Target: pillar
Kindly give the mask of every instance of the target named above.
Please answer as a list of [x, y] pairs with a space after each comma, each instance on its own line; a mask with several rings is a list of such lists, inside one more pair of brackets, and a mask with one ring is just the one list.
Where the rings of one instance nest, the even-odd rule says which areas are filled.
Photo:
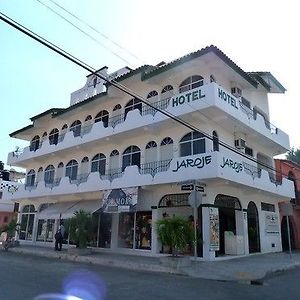
[[113, 213], [112, 216], [112, 220], [111, 237], [111, 249], [115, 249], [118, 248], [118, 234], [119, 218], [119, 214], [117, 213]]
[[158, 215], [158, 210], [157, 208], [153, 208], [152, 211], [152, 221], [151, 238], [151, 252], [152, 254], [156, 254], [159, 253], [159, 242], [157, 237], [156, 224], [158, 220], [159, 216]]
[[211, 260], [215, 260], [215, 251], [210, 251], [210, 218], [209, 207], [202, 207], [202, 224], [203, 244], [203, 259], [208, 261]]
[[237, 210], [235, 211], [236, 227], [236, 235], [238, 236], [242, 236], [243, 238], [243, 250], [241, 254], [249, 254], [248, 240], [248, 236], [247, 217], [247, 212], [245, 211], [241, 211]]

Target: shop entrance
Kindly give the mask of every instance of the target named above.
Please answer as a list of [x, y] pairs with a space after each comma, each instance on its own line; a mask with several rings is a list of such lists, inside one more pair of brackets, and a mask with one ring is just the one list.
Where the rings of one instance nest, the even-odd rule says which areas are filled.
[[261, 252], [260, 251], [260, 243], [259, 224], [258, 213], [257, 208], [254, 202], [251, 201], [248, 205], [247, 210], [248, 231], [248, 235], [249, 253]]
[[99, 219], [100, 217], [99, 224], [99, 234], [98, 247], [103, 248], [110, 248], [111, 246], [111, 238], [112, 218], [112, 214], [106, 213], [100, 213]]
[[[282, 243], [282, 247], [283, 251], [287, 251], [289, 250], [288, 235], [287, 224], [287, 220], [286, 216], [283, 216], [281, 224], [281, 229]], [[291, 220], [291, 217], [289, 217], [289, 225], [290, 233], [291, 245], [291, 249], [295, 249], [295, 245], [294, 232], [293, 224]]]
[[219, 232], [220, 246], [219, 251], [216, 251], [216, 256], [224, 255], [225, 253], [225, 232], [229, 232], [234, 235], [236, 235], [236, 210], [241, 210], [241, 206], [240, 202], [238, 198], [226, 195], [220, 194], [216, 196], [214, 205], [219, 208]]

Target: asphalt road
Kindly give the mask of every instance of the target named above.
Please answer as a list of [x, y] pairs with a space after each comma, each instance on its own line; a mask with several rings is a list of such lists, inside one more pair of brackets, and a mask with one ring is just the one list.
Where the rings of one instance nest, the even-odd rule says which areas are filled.
[[[163, 300], [188, 299], [228, 299], [232, 300], [237, 299], [266, 299], [279, 300], [300, 299], [300, 287], [299, 283], [300, 269], [296, 269], [286, 273], [278, 274], [272, 278], [265, 280], [263, 285], [254, 285], [229, 282], [212, 281], [160, 273], [142, 272], [121, 269], [68, 262], [55, 259], [35, 257], [0, 251], [0, 300], [29, 299], [58, 300], [56, 299], [76, 300], [58, 295], [77, 295], [89, 300], [114, 299], [129, 299], [135, 300], [148, 299]], [[42, 297], [41, 295], [56, 293], [55, 297]]]

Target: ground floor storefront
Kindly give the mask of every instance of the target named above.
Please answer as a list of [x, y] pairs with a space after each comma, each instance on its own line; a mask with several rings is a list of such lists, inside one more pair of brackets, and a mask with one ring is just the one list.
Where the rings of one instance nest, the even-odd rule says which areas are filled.
[[[90, 247], [110, 249], [115, 252], [133, 252], [143, 255], [156, 255], [169, 253], [171, 248], [167, 245], [162, 245], [157, 237], [156, 224], [158, 220], [175, 216], [180, 216], [196, 226], [197, 236], [202, 242], [198, 244], [197, 255], [205, 260], [213, 260], [219, 257], [228, 256], [246, 255], [256, 252], [278, 252], [282, 250], [278, 204], [279, 199], [273, 195], [254, 190], [246, 190], [220, 182], [204, 183], [197, 192], [201, 195], [201, 204], [196, 208], [191, 207], [189, 199], [191, 192], [183, 189], [181, 184], [171, 184], [115, 189], [99, 193], [99, 199], [80, 200], [38, 204], [36, 200], [33, 204], [21, 203], [19, 217], [20, 228], [18, 237], [21, 242], [53, 246], [55, 233], [61, 220], [67, 220], [73, 216], [75, 211], [82, 209], [92, 214], [93, 224], [90, 230]], [[185, 255], [194, 255], [193, 245], [189, 244], [181, 253]], [[66, 234], [64, 243], [71, 244], [71, 242]]]

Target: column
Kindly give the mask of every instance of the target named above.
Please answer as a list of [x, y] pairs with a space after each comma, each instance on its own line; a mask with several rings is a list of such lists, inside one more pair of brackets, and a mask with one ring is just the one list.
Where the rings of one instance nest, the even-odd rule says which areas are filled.
[[[247, 219], [247, 213], [246, 211], [242, 211], [236, 210], [235, 212], [236, 226], [237, 246], [237, 254], [249, 254], [248, 242], [248, 238]], [[241, 241], [240, 242], [240, 238], [241, 236], [243, 240]]]
[[159, 242], [157, 238], [156, 224], [158, 220], [159, 216], [158, 215], [158, 210], [157, 208], [153, 208], [152, 211], [152, 221], [151, 238], [151, 252], [152, 254], [156, 254], [159, 253]]
[[117, 213], [113, 213], [112, 216], [112, 220], [111, 237], [111, 249], [115, 249], [118, 248], [118, 234], [119, 218], [119, 214]]
[[202, 223], [203, 243], [203, 259], [208, 261], [211, 260], [215, 260], [215, 251], [210, 251], [210, 220], [209, 207], [202, 207]]

